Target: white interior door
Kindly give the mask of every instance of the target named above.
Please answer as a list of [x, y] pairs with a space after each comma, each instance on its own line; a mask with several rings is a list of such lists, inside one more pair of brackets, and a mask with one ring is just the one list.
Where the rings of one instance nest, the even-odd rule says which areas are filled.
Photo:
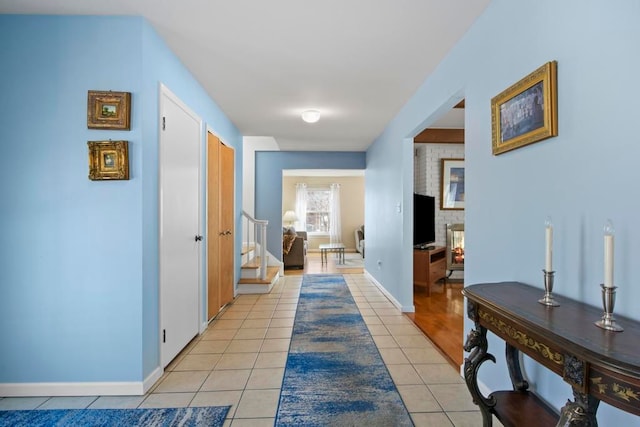
[[161, 92], [160, 167], [160, 323], [161, 361], [163, 368], [181, 351], [198, 332], [199, 316], [199, 270], [200, 248], [199, 205], [201, 120], [163, 86]]

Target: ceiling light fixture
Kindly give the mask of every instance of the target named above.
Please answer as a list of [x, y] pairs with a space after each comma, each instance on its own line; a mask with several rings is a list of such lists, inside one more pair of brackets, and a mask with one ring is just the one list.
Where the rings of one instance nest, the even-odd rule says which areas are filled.
[[306, 110], [302, 112], [302, 120], [308, 123], [313, 123], [317, 122], [320, 118], [320, 112], [317, 110]]

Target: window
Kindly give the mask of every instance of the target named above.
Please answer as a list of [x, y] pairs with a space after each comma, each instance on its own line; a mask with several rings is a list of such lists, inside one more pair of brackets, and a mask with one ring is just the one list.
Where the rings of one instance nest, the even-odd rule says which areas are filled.
[[328, 188], [322, 189], [307, 189], [306, 229], [306, 232], [322, 234], [329, 234], [330, 228], [331, 209], [330, 208], [331, 192]]

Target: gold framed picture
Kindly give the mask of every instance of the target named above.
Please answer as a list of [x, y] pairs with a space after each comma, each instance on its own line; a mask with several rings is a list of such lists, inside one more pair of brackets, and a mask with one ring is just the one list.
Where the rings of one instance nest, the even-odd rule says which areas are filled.
[[557, 61], [550, 61], [528, 75], [495, 97], [491, 101], [492, 123], [492, 151], [495, 156], [557, 135]]
[[89, 179], [94, 180], [129, 180], [128, 141], [88, 141], [89, 157]]
[[87, 118], [87, 126], [91, 129], [99, 129], [130, 130], [130, 112], [131, 94], [127, 92], [97, 91], [90, 90], [88, 93]]
[[440, 178], [441, 184], [441, 201], [440, 210], [464, 210], [465, 206], [465, 172], [464, 159], [456, 158], [454, 159], [441, 159], [441, 174]]

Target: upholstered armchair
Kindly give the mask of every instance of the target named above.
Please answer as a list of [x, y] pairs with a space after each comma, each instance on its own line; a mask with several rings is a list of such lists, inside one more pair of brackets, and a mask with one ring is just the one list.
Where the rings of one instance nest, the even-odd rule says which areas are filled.
[[283, 258], [284, 268], [299, 268], [303, 269], [306, 261], [307, 245], [307, 232], [303, 231], [297, 231], [290, 229], [288, 229], [283, 232]]
[[364, 229], [364, 225], [362, 225], [355, 230], [355, 238], [356, 250], [361, 254], [364, 259], [365, 256], [365, 244]]

